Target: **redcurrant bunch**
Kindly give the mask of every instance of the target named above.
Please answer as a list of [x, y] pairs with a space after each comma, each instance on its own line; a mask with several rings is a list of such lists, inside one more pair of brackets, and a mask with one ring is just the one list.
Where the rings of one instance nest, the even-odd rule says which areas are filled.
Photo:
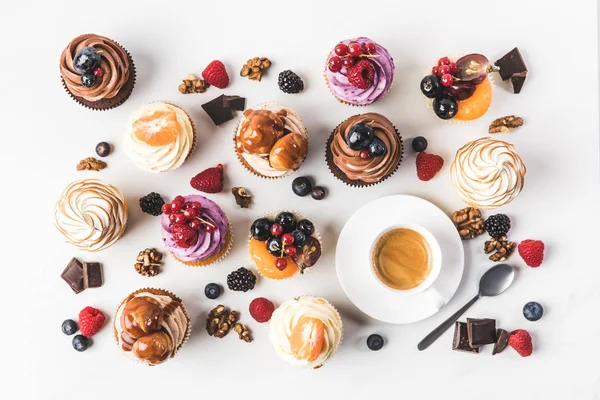
[[362, 45], [358, 42], [353, 41], [347, 45], [344, 43], [340, 43], [334, 47], [334, 51], [335, 55], [330, 58], [328, 63], [328, 67], [331, 72], [339, 72], [343, 65], [347, 70], [355, 65], [358, 57], [376, 57], [376, 46], [373, 42], [368, 42]]

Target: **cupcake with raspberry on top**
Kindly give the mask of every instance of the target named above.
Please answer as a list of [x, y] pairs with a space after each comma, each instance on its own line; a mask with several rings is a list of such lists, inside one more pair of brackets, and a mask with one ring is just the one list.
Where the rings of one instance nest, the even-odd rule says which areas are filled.
[[387, 50], [380, 45], [365, 37], [360, 37], [355, 39], [344, 40], [335, 46], [328, 56], [325, 71], [326, 82], [332, 94], [342, 103], [358, 106], [363, 106], [371, 104], [384, 97], [391, 87], [394, 77], [395, 67], [393, 59]]
[[224, 212], [217, 204], [201, 195], [189, 195], [187, 196], [176, 196], [171, 203], [166, 203], [162, 208], [163, 214], [161, 218], [161, 231], [163, 240], [170, 253], [179, 261], [188, 266], [207, 266], [219, 261], [226, 256], [232, 245], [232, 231], [228, 220]]

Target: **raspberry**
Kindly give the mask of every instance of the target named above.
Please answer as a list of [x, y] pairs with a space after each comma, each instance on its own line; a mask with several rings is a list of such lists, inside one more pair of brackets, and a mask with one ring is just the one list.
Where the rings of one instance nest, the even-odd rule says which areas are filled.
[[223, 63], [218, 60], [214, 60], [206, 67], [202, 73], [202, 76], [206, 82], [211, 85], [221, 89], [223, 89], [227, 87], [229, 83], [229, 78], [227, 72]]
[[262, 323], [269, 321], [275, 309], [275, 307], [272, 302], [263, 297], [252, 300], [249, 306], [249, 311], [251, 315], [257, 322]]
[[93, 336], [100, 330], [104, 323], [105, 317], [103, 313], [99, 310], [95, 308], [87, 306], [79, 314], [78, 324], [81, 332], [83, 336], [89, 337]]
[[210, 193], [218, 193], [222, 191], [223, 187], [223, 164], [219, 164], [215, 167], [209, 168], [201, 172], [195, 176], [190, 180], [190, 185], [195, 189], [203, 192]]
[[373, 83], [375, 74], [375, 70], [371, 62], [363, 59], [348, 71], [347, 78], [350, 83], [354, 86], [361, 89], [366, 89], [370, 87]]
[[539, 267], [542, 263], [544, 255], [544, 243], [539, 240], [533, 240], [529, 239], [521, 242], [518, 246], [518, 250], [519, 254], [525, 262], [529, 267], [535, 268]]
[[527, 357], [531, 355], [533, 350], [532, 339], [530, 335], [526, 330], [518, 329], [510, 333], [508, 344], [513, 348], [523, 357]]
[[178, 247], [183, 248], [188, 248], [196, 242], [198, 237], [198, 231], [185, 224], [174, 223], [172, 226], [172, 235], [175, 242]]
[[422, 152], [417, 155], [416, 161], [417, 171], [418, 178], [423, 181], [428, 181], [432, 179], [438, 171], [440, 171], [444, 163], [444, 161], [440, 156], [423, 152]]

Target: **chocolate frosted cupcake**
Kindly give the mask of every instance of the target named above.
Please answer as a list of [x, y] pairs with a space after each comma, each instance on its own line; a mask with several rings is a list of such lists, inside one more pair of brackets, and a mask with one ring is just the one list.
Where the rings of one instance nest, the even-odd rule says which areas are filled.
[[330, 170], [338, 179], [351, 186], [368, 186], [376, 184], [386, 179], [395, 172], [402, 159], [403, 153], [403, 144], [399, 132], [387, 118], [377, 113], [367, 113], [350, 117], [336, 127], [329, 137], [326, 146], [326, 160]]
[[83, 34], [72, 40], [62, 53], [60, 59], [60, 69], [63, 85], [72, 98], [81, 104], [89, 108], [99, 110], [105, 110], [113, 108], [121, 104], [131, 95], [135, 82], [135, 66], [129, 53], [120, 45], [114, 41], [105, 37], [93, 34]]

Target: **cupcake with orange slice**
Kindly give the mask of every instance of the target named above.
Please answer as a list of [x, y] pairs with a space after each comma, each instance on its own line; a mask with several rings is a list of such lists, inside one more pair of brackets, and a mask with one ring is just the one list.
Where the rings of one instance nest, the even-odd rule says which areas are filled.
[[468, 54], [453, 61], [447, 57], [442, 57], [432, 69], [431, 74], [424, 77], [420, 85], [421, 91], [427, 99], [427, 104], [439, 119], [462, 123], [481, 118], [488, 110], [491, 105], [493, 94], [493, 90], [490, 73], [497, 72], [498, 68], [491, 64], [485, 56], [480, 54]]
[[261, 275], [269, 279], [279, 280], [289, 278], [315, 265], [321, 256], [321, 247], [320, 236], [316, 230], [313, 223], [299, 214], [286, 211], [271, 213], [254, 221], [250, 229], [251, 235], [249, 245], [250, 255]]
[[196, 143], [195, 127], [191, 118], [182, 108], [165, 102], [153, 102], [142, 107], [134, 112], [129, 122], [124, 142], [124, 148], [129, 157], [137, 167], [145, 171], [155, 173], [174, 170], [180, 167], [194, 151]]
[[307, 296], [303, 296], [284, 302], [273, 312], [270, 322], [270, 340], [278, 355], [292, 365], [298, 367], [319, 368], [332, 357], [342, 341], [343, 329], [341, 318], [336, 309], [326, 300], [322, 298]]

